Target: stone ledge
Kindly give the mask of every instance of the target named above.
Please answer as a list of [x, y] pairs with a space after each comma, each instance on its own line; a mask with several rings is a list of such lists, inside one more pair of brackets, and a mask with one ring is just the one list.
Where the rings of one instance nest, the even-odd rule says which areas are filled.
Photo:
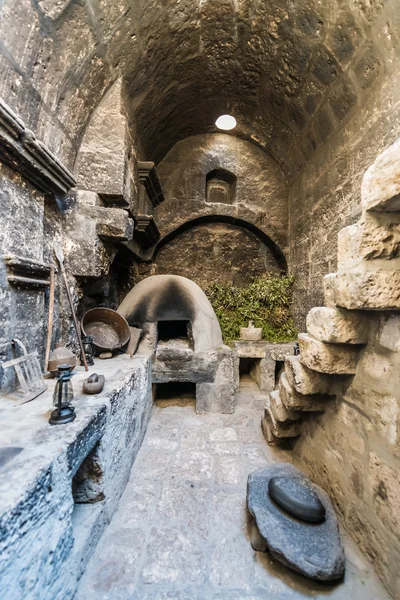
[[73, 175], [43, 143], [36, 139], [34, 135], [8, 106], [5, 102], [0, 99], [0, 158], [10, 167], [31, 183], [42, 193], [63, 197], [67, 194], [70, 189], [76, 186], [76, 181]]
[[267, 399], [264, 411], [264, 417], [268, 425], [273, 436], [277, 438], [287, 438], [298, 437], [301, 433], [301, 420], [280, 422], [276, 420], [275, 416], [272, 410], [271, 405], [270, 394]]
[[355, 374], [359, 356], [359, 348], [350, 346], [331, 344], [327, 344], [319, 341], [301, 332], [298, 337], [300, 349], [300, 359], [303, 365], [315, 371], [322, 373], [340, 375], [346, 375]]
[[318, 394], [325, 395], [332, 395], [332, 390], [333, 384], [332, 377], [309, 369], [301, 363], [300, 356], [291, 356], [286, 358], [285, 363], [285, 372], [288, 382], [292, 388], [301, 395], [305, 396]]
[[327, 400], [332, 397], [319, 394], [312, 394], [304, 395], [295, 390], [291, 385], [285, 373], [282, 373], [279, 381], [279, 389], [281, 401], [287, 409], [293, 411], [316, 412], [323, 412], [325, 409]]
[[[93, 551], [102, 530], [107, 524], [116, 508], [129, 476], [132, 464], [140, 447], [152, 407], [149, 358], [145, 357], [130, 357], [122, 355], [107, 361], [96, 359], [91, 371], [105, 374], [106, 380], [103, 392], [96, 396], [83, 395], [81, 391], [82, 382], [88, 375], [81, 366], [75, 369], [72, 379], [75, 397], [76, 420], [66, 425], [51, 426], [48, 421], [52, 405], [52, 394], [55, 382], [51, 380], [47, 391], [30, 403], [15, 407], [8, 397], [0, 397], [2, 420], [0, 426], [2, 446], [22, 448], [21, 452], [0, 468], [0, 521], [2, 525], [2, 540], [7, 548], [0, 567], [0, 589], [11, 597], [56, 598], [59, 594], [60, 586], [73, 597], [78, 578], [91, 555], [84, 549]], [[101, 484], [104, 500], [93, 504], [75, 505], [72, 490], [72, 478], [82, 463], [95, 447], [102, 473]], [[78, 506], [87, 508], [86, 518], [90, 515], [91, 527], [75, 518]], [[47, 567], [43, 570], [37, 569], [38, 556]], [[75, 572], [78, 576], [71, 580], [70, 572]], [[53, 558], [57, 548], [57, 561]]]
[[358, 270], [359, 271], [340, 272], [327, 275], [323, 278], [325, 301], [328, 306], [336, 306], [353, 310], [396, 310], [400, 309], [400, 271], [385, 271], [369, 272]]
[[140, 182], [144, 187], [151, 203], [155, 207], [162, 203], [164, 200], [164, 193], [156, 169], [155, 163], [150, 161], [138, 161], [138, 169]]
[[160, 233], [155, 220], [152, 215], [148, 215], [138, 214], [135, 218], [136, 223], [135, 234], [135, 238], [137, 238], [140, 244], [146, 249], [156, 244], [160, 237]]
[[322, 342], [329, 343], [356, 344], [366, 344], [368, 340], [368, 323], [365, 317], [360, 313], [351, 312], [335, 308], [323, 307], [315, 307], [310, 310], [306, 320], [307, 332], [313, 337]]
[[281, 399], [279, 390], [275, 390], [269, 394], [270, 408], [276, 421], [283, 423], [290, 421], [294, 421], [298, 420], [301, 416], [298, 412], [287, 408]]
[[134, 224], [133, 220], [129, 218], [128, 214], [124, 209], [95, 207], [93, 210], [93, 214], [97, 219], [96, 228], [96, 232], [99, 237], [114, 241], [128, 241], [132, 239], [134, 231]]

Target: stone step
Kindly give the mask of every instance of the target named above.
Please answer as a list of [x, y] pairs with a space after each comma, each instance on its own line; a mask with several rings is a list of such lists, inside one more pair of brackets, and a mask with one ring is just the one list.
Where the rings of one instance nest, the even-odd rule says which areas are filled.
[[365, 315], [361, 313], [347, 311], [342, 309], [327, 307], [315, 307], [310, 310], [307, 316], [307, 332], [313, 337], [322, 342], [329, 343], [352, 344], [366, 344], [368, 340], [368, 321]]
[[328, 374], [343, 375], [351, 375], [355, 374], [359, 355], [359, 348], [340, 344], [328, 344], [321, 342], [306, 334], [300, 333], [298, 338], [300, 349], [300, 359], [303, 365], [315, 371]]
[[350, 270], [363, 269], [368, 271], [385, 270], [400, 270], [400, 212], [390, 215], [386, 213], [366, 213], [358, 222], [339, 231], [338, 236], [338, 272]]
[[386, 271], [380, 270], [375, 272], [358, 270], [356, 271], [340, 272], [327, 275], [323, 278], [325, 302], [328, 306], [336, 306], [352, 310], [396, 310], [400, 309], [400, 270], [390, 271]]
[[374, 163], [367, 170], [363, 178], [361, 192], [362, 204], [363, 210], [386, 211], [400, 211], [400, 140], [398, 140], [378, 156]]
[[299, 412], [288, 409], [281, 400], [279, 390], [275, 390], [269, 394], [270, 408], [277, 422], [285, 423], [287, 421], [294, 421], [298, 420], [302, 416]]
[[270, 404], [270, 399], [268, 395], [264, 411], [264, 416], [271, 431], [273, 435], [277, 438], [290, 438], [299, 436], [301, 432], [301, 420], [293, 421], [285, 421], [284, 423], [277, 421], [272, 411]]
[[264, 437], [268, 444], [268, 445], [273, 446], [279, 446], [281, 442], [281, 440], [280, 439], [275, 437], [272, 432], [267, 420], [264, 416], [261, 420], [261, 429]]
[[318, 412], [323, 412], [325, 409], [327, 400], [332, 398], [334, 396], [328, 396], [320, 394], [304, 395], [292, 387], [289, 382], [286, 373], [282, 373], [279, 382], [279, 392], [281, 401], [287, 410], [293, 411]]
[[309, 369], [301, 363], [300, 356], [296, 356], [288, 356], [285, 360], [285, 372], [289, 385], [301, 395], [305, 396], [318, 394], [323, 395], [333, 395], [333, 377]]

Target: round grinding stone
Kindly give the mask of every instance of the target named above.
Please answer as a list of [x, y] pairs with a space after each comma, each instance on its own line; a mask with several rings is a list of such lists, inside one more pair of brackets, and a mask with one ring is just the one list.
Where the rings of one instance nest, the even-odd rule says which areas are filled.
[[324, 506], [308, 481], [299, 477], [280, 476], [269, 479], [268, 489], [269, 495], [272, 500], [291, 515], [301, 520], [312, 523], [317, 523], [324, 519], [326, 511]]

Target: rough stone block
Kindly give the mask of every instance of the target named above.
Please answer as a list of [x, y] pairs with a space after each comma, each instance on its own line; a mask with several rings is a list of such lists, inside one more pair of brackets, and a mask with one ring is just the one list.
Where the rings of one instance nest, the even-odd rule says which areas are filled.
[[300, 414], [298, 412], [288, 409], [281, 400], [279, 390], [275, 390], [269, 394], [270, 408], [276, 420], [277, 421], [283, 423], [287, 421], [294, 421], [300, 418]]
[[128, 214], [125, 210], [116, 208], [103, 208], [99, 207], [97, 210], [97, 216], [98, 216], [96, 229], [97, 235], [103, 238], [110, 239], [114, 241], [127, 241], [131, 240], [133, 236], [134, 224], [133, 220], [129, 218]]
[[276, 438], [273, 434], [267, 421], [265, 417], [264, 416], [261, 420], [261, 429], [264, 437], [268, 444], [269, 445], [274, 446], [279, 445], [279, 438]]
[[94, 112], [84, 135], [77, 159], [76, 170], [79, 185], [87, 189], [96, 190], [105, 203], [123, 206], [129, 206], [130, 200], [126, 183], [130, 180], [127, 176], [127, 156], [129, 152], [128, 138], [126, 131], [126, 120], [122, 110], [121, 93], [121, 82], [117, 81], [105, 96]]
[[333, 308], [325, 307], [315, 307], [308, 313], [306, 321], [307, 327], [307, 332], [321, 342], [332, 343], [357, 344], [366, 344], [368, 340], [368, 323], [365, 317], [361, 314]]
[[266, 357], [266, 347], [267, 345], [265, 341], [237, 341], [234, 345], [236, 354], [240, 358], [259, 358], [261, 359]]
[[333, 273], [325, 276], [323, 280], [324, 286], [325, 302], [330, 306], [334, 305], [352, 310], [396, 310], [400, 308], [400, 271], [385, 271], [381, 270], [376, 272], [356, 270], [354, 271]]
[[363, 179], [362, 186], [362, 205], [365, 210], [388, 211], [400, 211], [400, 140], [398, 140], [378, 156], [376, 160], [366, 172]]
[[333, 393], [332, 389], [333, 383], [332, 378], [329, 376], [309, 369], [301, 363], [300, 356], [291, 356], [286, 358], [285, 363], [285, 373], [288, 382], [292, 388], [301, 395], [303, 396], [319, 394], [324, 395], [332, 395]]
[[322, 373], [342, 375], [349, 374], [355, 374], [359, 355], [359, 349], [354, 347], [349, 346], [323, 343], [303, 333], [298, 336], [300, 348], [300, 361], [307, 367], [311, 369]]
[[291, 411], [322, 412], [326, 409], [326, 402], [329, 396], [324, 396], [320, 394], [303, 395], [297, 391], [291, 386], [285, 373], [282, 372], [279, 383], [279, 392], [281, 400], [286, 409]]
[[[398, 267], [396, 259], [400, 257], [400, 224], [399, 220], [384, 214], [372, 213], [366, 213], [361, 220], [354, 224], [341, 230], [338, 235], [338, 270], [343, 271], [355, 268], [363, 263], [363, 261], [373, 261], [381, 268], [393, 269]], [[384, 261], [388, 261], [386, 266]], [[380, 259], [379, 263], [375, 262]]]
[[282, 423], [276, 420], [272, 410], [271, 405], [270, 395], [268, 395], [266, 403], [264, 413], [264, 417], [267, 422], [271, 432], [275, 437], [280, 438], [287, 438], [296, 437], [301, 434], [301, 420], [293, 421], [289, 420]]

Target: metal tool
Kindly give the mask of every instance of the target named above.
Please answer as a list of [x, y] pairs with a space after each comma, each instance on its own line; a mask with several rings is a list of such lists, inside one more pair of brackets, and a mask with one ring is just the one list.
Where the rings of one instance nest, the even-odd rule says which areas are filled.
[[49, 306], [48, 327], [46, 347], [45, 355], [44, 370], [47, 372], [50, 353], [52, 336], [53, 325], [54, 311], [54, 302], [55, 280], [55, 269], [53, 265], [51, 265], [50, 270], [50, 278], [49, 301]]
[[75, 328], [78, 339], [82, 360], [85, 368], [85, 372], [89, 370], [86, 359], [82, 342], [80, 328], [77, 319], [69, 287], [64, 265], [64, 257], [63, 252], [61, 246], [58, 242], [54, 242], [54, 251], [60, 266], [61, 271], [66, 289], [67, 295], [71, 310]]
[[18, 345], [22, 352], [20, 357], [1, 363], [4, 369], [14, 367], [20, 386], [21, 387], [8, 397], [14, 399], [17, 404], [23, 404], [32, 400], [41, 394], [47, 389], [47, 385], [43, 379], [38, 359], [38, 352], [28, 353], [24, 344], [19, 340], [15, 338], [10, 342], [15, 349]]

